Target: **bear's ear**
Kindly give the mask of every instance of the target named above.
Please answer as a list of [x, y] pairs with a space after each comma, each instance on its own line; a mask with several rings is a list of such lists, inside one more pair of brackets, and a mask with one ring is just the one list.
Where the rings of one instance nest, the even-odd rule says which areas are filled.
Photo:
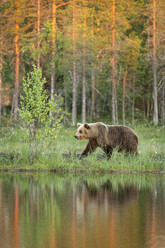
[[84, 126], [86, 129], [90, 129], [90, 128], [89, 124], [85, 123]]
[[80, 127], [82, 124], [81, 123], [77, 123], [77, 127]]

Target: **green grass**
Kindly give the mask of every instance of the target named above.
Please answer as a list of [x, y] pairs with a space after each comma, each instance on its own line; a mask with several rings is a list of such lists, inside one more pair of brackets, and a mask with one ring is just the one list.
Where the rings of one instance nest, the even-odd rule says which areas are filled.
[[[162, 127], [158, 127], [139, 125], [133, 128], [139, 137], [139, 156], [125, 156], [124, 154], [114, 151], [110, 160], [107, 160], [102, 150], [98, 148], [97, 151], [87, 157], [80, 160], [73, 154], [77, 153], [81, 153], [88, 141], [79, 141], [73, 138], [76, 128], [62, 128], [55, 142], [50, 146], [45, 147], [44, 152], [35, 160], [33, 165], [30, 165], [28, 161], [28, 145], [23, 138], [23, 132], [18, 128], [1, 128], [0, 135], [0, 169], [28, 169], [26, 170], [34, 169], [36, 170], [41, 169], [55, 169], [59, 171], [68, 171], [80, 173], [84, 172], [89, 174], [94, 172], [99, 173], [108, 173], [112, 172], [129, 173], [160, 172], [165, 172], [165, 129]], [[14, 159], [10, 160], [13, 155]], [[7, 153], [7, 157], [3, 155]], [[71, 155], [64, 156], [69, 153]]]

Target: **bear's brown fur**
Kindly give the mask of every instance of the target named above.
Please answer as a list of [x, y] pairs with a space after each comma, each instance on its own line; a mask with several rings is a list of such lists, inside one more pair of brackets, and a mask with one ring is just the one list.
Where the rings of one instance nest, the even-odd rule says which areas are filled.
[[137, 136], [132, 129], [129, 128], [125, 126], [119, 125], [107, 125], [103, 123], [99, 122], [95, 123], [89, 123], [82, 124], [78, 123], [78, 128], [75, 137], [76, 138], [80, 140], [84, 139], [88, 139], [89, 141], [83, 152], [81, 153], [81, 157], [86, 156], [90, 153], [96, 150], [97, 147], [100, 147], [106, 154], [109, 159], [111, 155], [114, 148], [117, 148], [119, 153], [120, 152], [124, 151], [127, 153], [133, 153], [137, 154], [138, 141], [138, 137]]

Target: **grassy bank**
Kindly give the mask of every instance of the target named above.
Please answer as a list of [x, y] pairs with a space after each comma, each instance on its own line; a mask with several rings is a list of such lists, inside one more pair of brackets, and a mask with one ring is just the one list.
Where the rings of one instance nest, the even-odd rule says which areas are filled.
[[126, 156], [115, 151], [114, 152], [111, 159], [107, 161], [101, 149], [99, 149], [94, 153], [86, 158], [80, 160], [73, 154], [79, 153], [83, 150], [87, 142], [88, 141], [79, 141], [73, 138], [76, 128], [63, 128], [58, 135], [56, 141], [50, 146], [45, 146], [44, 152], [36, 159], [33, 165], [29, 165], [28, 158], [28, 144], [26, 144], [23, 138], [23, 132], [18, 128], [1, 128], [0, 135], [1, 139], [0, 146], [0, 169], [3, 170], [11, 169], [34, 170], [54, 170], [61, 171], [82, 172], [91, 173], [95, 172], [102, 173], [106, 172], [108, 173], [112, 172], [139, 173], [144, 172], [165, 173], [165, 129], [162, 127], [158, 127], [139, 125], [133, 128], [139, 137], [139, 156]]

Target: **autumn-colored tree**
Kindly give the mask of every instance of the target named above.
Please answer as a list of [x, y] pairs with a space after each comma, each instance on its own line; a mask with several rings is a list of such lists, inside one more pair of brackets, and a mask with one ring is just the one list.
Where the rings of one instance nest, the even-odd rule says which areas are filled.
[[83, 46], [82, 50], [83, 48], [82, 55], [82, 123], [85, 123], [86, 121], [86, 40], [87, 24], [86, 7], [86, 0], [84, 0], [83, 3]]
[[123, 87], [122, 106], [122, 116], [124, 126], [126, 123], [125, 104], [126, 93], [127, 87], [128, 74], [129, 74], [133, 75], [130, 77], [129, 75], [129, 80], [131, 80], [131, 88], [133, 88], [132, 96], [132, 110], [133, 114], [131, 115], [134, 115], [134, 82], [138, 64], [138, 60], [140, 55], [140, 39], [136, 36], [134, 34], [130, 34], [124, 41], [121, 47], [121, 50], [122, 54], [120, 60], [122, 65], [123, 71]]
[[19, 90], [19, 86], [20, 78], [19, 80], [20, 73], [19, 75], [20, 69], [20, 42], [19, 38], [20, 32], [20, 23], [21, 25], [20, 19], [21, 11], [20, 0], [16, 0], [15, 5], [15, 35], [14, 39], [15, 53], [16, 58], [15, 63], [15, 84], [13, 98], [12, 106], [12, 110], [13, 118], [16, 119], [18, 112], [18, 104]]
[[72, 27], [72, 39], [73, 61], [72, 85], [73, 85], [72, 92], [72, 124], [75, 125], [77, 120], [77, 84], [76, 61], [76, 27], [77, 29], [76, 20], [76, 0], [73, 0], [72, 3], [73, 12]]
[[50, 93], [51, 99], [53, 99], [55, 84], [55, 53], [56, 45], [55, 47], [56, 41], [56, 8], [57, 10], [56, 1], [54, 0], [52, 0], [52, 58], [51, 75], [51, 86]]
[[156, 13], [157, 13], [156, 17], [157, 23], [156, 21], [157, 27], [156, 25], [157, 29], [156, 35], [157, 35], [156, 39], [157, 43], [157, 54], [158, 66], [159, 66], [157, 71], [158, 77], [158, 93], [158, 104], [159, 114], [160, 120], [162, 125], [165, 125], [165, 75], [164, 71], [165, 61], [165, 32], [164, 28], [165, 22], [164, 16], [165, 2], [162, 0], [158, 1], [157, 2], [157, 9]]
[[116, 124], [118, 123], [118, 114], [117, 101], [116, 84], [116, 51], [116, 0], [113, 0], [112, 5], [112, 57], [111, 61], [112, 65], [112, 115], [113, 123]]
[[[55, 90], [65, 97], [65, 109], [71, 113], [72, 124], [75, 125], [79, 117], [84, 122], [90, 118], [99, 120], [103, 117], [110, 119], [114, 123], [118, 123], [122, 118], [124, 124], [132, 115], [132, 120], [139, 118], [152, 118], [156, 126], [159, 120], [164, 123], [165, 109], [164, 111], [165, 102], [164, 57], [164, 49], [165, 45], [164, 40], [164, 0], [157, 1], [155, 0], [149, 1], [121, 0], [119, 5], [117, 0], [101, 0], [97, 1], [93, 0], [71, 0], [53, 0], [49, 1], [45, 0], [33, 0], [29, 1], [25, 0], [3, 0], [0, 6], [0, 40], [2, 48], [0, 52], [0, 88], [4, 84], [9, 83], [13, 89], [12, 94], [13, 99], [11, 108], [12, 116], [16, 119], [19, 102], [19, 92], [21, 88], [23, 76], [30, 70], [33, 63], [42, 68], [48, 83], [46, 87], [50, 89], [50, 98], [52, 99]], [[2, 103], [0, 99], [0, 113]], [[136, 116], [136, 109], [140, 114]], [[8, 49], [4, 49], [6, 44]]]
[[52, 0], [51, 8], [52, 12], [51, 16], [52, 20], [51, 26], [52, 28], [51, 32], [52, 38], [51, 36], [52, 49], [52, 53], [51, 70], [51, 77], [50, 94], [52, 100], [53, 98], [53, 97], [55, 89], [55, 62], [56, 40], [57, 24], [56, 20], [57, 16], [57, 9], [68, 4], [70, 2], [65, 2], [57, 3], [57, 1], [56, 0]]

